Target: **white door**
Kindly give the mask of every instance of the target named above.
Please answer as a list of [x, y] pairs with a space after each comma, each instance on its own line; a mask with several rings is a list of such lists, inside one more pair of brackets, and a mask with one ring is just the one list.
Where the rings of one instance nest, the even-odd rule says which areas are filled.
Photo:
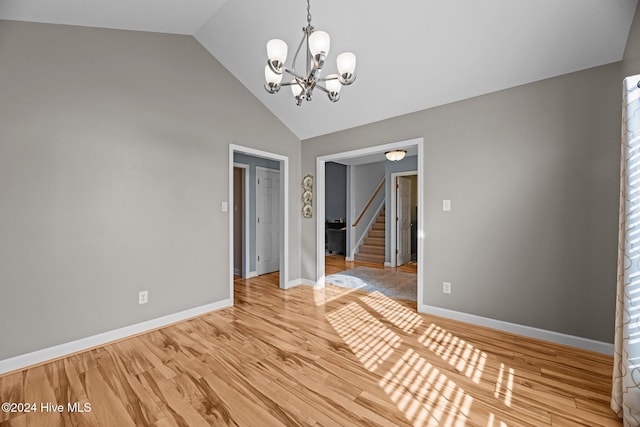
[[257, 167], [256, 170], [257, 181], [256, 190], [256, 239], [257, 273], [259, 275], [277, 271], [279, 270], [279, 254], [280, 232], [280, 175], [279, 171], [275, 170]]
[[410, 261], [411, 255], [411, 179], [403, 177], [397, 177], [396, 194], [396, 213], [397, 217], [396, 219], [397, 253], [396, 266], [400, 266]]

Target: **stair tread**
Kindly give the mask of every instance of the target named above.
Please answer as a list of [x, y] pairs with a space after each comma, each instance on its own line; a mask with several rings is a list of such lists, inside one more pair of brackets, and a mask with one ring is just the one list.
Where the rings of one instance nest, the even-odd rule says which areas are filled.
[[385, 247], [383, 246], [377, 246], [362, 244], [359, 248], [358, 253], [379, 254], [384, 255], [385, 251]]
[[363, 243], [369, 245], [373, 245], [384, 246], [385, 244], [385, 238], [383, 237], [375, 237], [369, 236], [364, 238]]
[[385, 256], [386, 212], [384, 206], [369, 229], [366, 236], [354, 255], [355, 260], [375, 263], [384, 264]]

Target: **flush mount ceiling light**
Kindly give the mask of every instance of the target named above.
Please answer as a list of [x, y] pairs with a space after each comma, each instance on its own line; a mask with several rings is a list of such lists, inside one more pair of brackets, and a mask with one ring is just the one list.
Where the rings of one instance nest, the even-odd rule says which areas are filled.
[[407, 152], [406, 150], [401, 150], [397, 149], [399, 150], [393, 150], [385, 152], [385, 155], [388, 160], [393, 161], [398, 161], [404, 158]]
[[[311, 24], [310, 0], [307, 0], [307, 26], [302, 29], [304, 35], [297, 49], [289, 68], [284, 65], [286, 60], [288, 47], [284, 41], [279, 39], [272, 39], [267, 44], [267, 52], [268, 60], [264, 70], [266, 82], [265, 89], [272, 94], [277, 93], [282, 86], [290, 86], [297, 105], [300, 106], [303, 100], [311, 101], [313, 91], [316, 87], [326, 93], [331, 101], [335, 102], [339, 100], [341, 87], [352, 84], [355, 79], [356, 56], [351, 52], [345, 52], [338, 55], [337, 60], [338, 74], [330, 74], [326, 77], [319, 78], [330, 47], [330, 35], [323, 31], [316, 31]], [[302, 75], [295, 71], [295, 67], [298, 56], [304, 44], [306, 55], [306, 73]], [[289, 82], [282, 82], [283, 76], [286, 73], [294, 78]]]

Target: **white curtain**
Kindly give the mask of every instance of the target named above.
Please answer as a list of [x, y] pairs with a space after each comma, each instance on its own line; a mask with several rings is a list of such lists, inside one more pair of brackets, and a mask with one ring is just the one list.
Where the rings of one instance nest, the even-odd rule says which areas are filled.
[[617, 280], [617, 290], [613, 384], [611, 408], [623, 419], [624, 427], [640, 426], [640, 90], [637, 85], [640, 79], [640, 75], [625, 78], [623, 83], [621, 175], [620, 186], [619, 236]]

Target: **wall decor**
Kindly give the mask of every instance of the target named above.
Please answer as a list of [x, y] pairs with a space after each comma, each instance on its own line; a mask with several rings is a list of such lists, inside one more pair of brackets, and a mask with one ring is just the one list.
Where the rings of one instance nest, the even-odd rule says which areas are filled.
[[312, 206], [310, 205], [304, 205], [303, 208], [303, 217], [306, 218], [312, 218]]
[[313, 177], [310, 175], [306, 175], [303, 179], [303, 183], [302, 185], [304, 190], [311, 190], [313, 185]]
[[312, 198], [312, 193], [310, 190], [306, 190], [303, 194], [302, 199], [303, 197], [303, 203], [306, 204], [311, 204]]
[[313, 185], [313, 177], [310, 175], [306, 175], [303, 179], [302, 184], [303, 192], [302, 197], [303, 205], [302, 214], [304, 218], [312, 218], [312, 203], [313, 195], [312, 191]]

